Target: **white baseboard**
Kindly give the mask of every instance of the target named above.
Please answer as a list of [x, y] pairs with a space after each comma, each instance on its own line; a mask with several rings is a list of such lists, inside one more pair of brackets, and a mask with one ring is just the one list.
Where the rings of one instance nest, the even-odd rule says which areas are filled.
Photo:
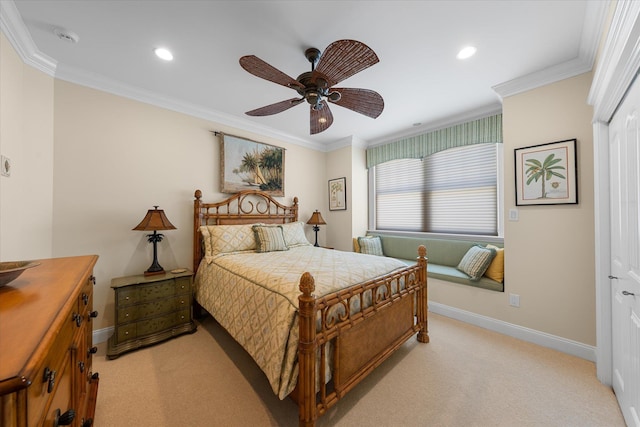
[[103, 342], [106, 342], [113, 333], [114, 331], [114, 327], [112, 326], [110, 327], [104, 328], [102, 329], [94, 330], [92, 335], [93, 343], [94, 344], [99, 344]]
[[429, 311], [500, 333], [509, 336], [569, 354], [584, 359], [594, 362], [596, 361], [596, 348], [588, 345], [539, 331], [506, 322], [431, 301], [429, 303]]
[[[429, 311], [503, 334], [509, 336], [559, 351], [594, 362], [596, 361], [596, 351], [595, 347], [587, 345], [574, 341], [535, 330], [477, 314], [442, 304], [431, 301], [429, 303]], [[107, 341], [114, 331], [114, 326], [93, 331], [93, 343], [98, 344]]]

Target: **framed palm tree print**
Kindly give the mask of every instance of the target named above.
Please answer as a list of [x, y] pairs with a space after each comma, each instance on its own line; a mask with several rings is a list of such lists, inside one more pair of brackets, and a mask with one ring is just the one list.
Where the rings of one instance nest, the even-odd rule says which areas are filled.
[[220, 145], [221, 174], [220, 179], [222, 193], [236, 193], [243, 190], [252, 189], [258, 189], [266, 192], [273, 196], [284, 196], [284, 179], [285, 149], [280, 147], [218, 132], [217, 136], [221, 136]]
[[516, 205], [541, 205], [578, 204], [576, 139], [571, 139], [515, 149]]

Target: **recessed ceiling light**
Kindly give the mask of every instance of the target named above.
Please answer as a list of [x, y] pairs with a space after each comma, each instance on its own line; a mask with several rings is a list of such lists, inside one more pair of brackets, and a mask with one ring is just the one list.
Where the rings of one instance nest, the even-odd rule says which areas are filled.
[[458, 60], [459, 59], [466, 59], [472, 56], [476, 53], [477, 49], [472, 46], [468, 46], [459, 51], [457, 55]]
[[173, 55], [168, 49], [164, 48], [157, 48], [153, 51], [158, 57], [164, 60], [169, 61], [173, 60]]

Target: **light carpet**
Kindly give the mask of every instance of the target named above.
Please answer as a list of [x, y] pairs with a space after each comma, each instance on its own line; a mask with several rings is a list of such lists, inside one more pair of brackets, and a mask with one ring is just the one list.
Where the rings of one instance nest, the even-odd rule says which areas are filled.
[[[612, 427], [625, 425], [612, 390], [597, 380], [593, 363], [582, 359], [506, 336], [430, 312], [429, 323], [431, 342], [423, 345], [412, 338], [317, 422], [317, 426], [369, 426], [394, 427], [541, 426]], [[184, 335], [156, 345], [124, 354], [115, 360], [105, 359], [106, 343], [101, 343], [92, 368], [101, 375], [94, 427], [144, 426], [163, 427], [298, 426], [297, 406], [289, 399], [281, 401], [274, 395], [265, 377], [245, 351], [210, 317], [204, 317], [194, 334]]]

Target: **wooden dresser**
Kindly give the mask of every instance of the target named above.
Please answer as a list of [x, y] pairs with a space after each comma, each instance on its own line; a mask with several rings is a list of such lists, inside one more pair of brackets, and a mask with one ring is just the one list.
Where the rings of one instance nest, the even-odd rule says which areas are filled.
[[95, 283], [93, 269], [98, 256], [82, 256], [39, 260], [40, 265], [25, 271], [17, 279], [0, 289], [0, 425], [4, 427], [49, 426], [67, 425], [86, 427], [92, 426], [98, 387], [98, 374], [92, 372], [92, 356], [96, 349], [92, 344], [92, 319], [98, 315], [93, 310], [93, 287]]

